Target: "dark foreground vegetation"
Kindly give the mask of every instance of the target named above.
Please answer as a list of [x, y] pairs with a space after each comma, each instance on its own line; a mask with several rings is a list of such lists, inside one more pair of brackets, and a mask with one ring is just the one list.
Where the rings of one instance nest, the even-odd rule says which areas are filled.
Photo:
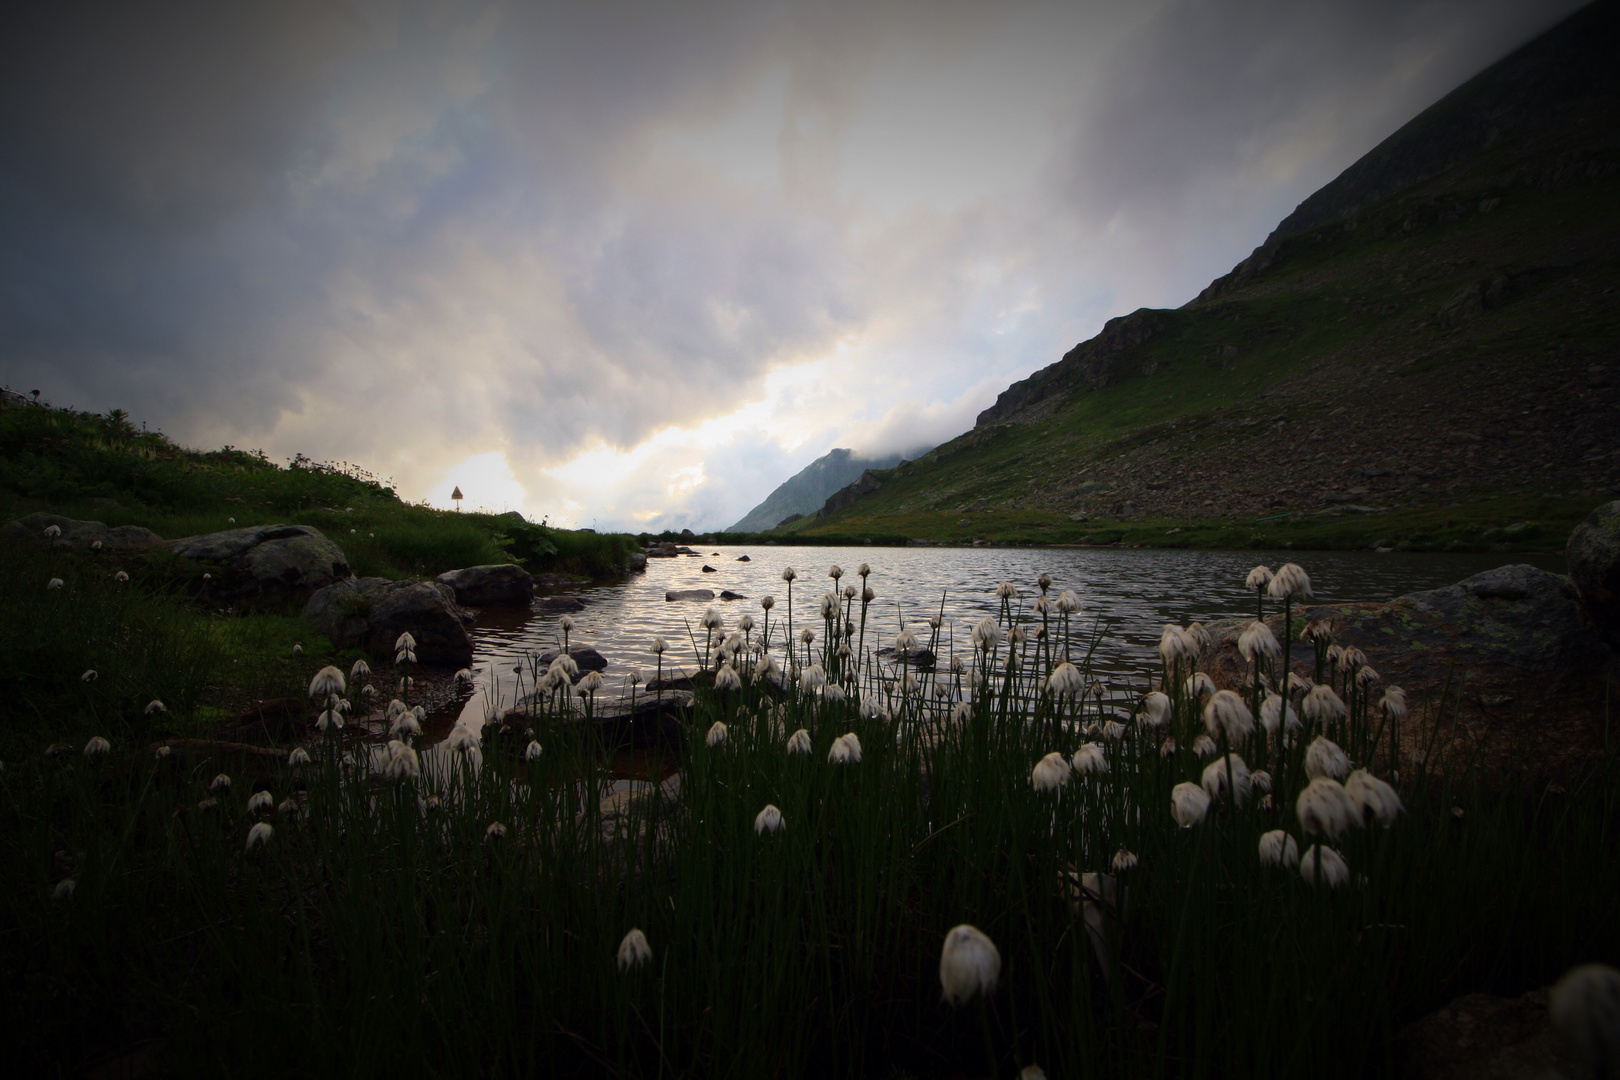
[[[1172, 786], [1209, 780], [1210, 761], [1191, 752], [1203, 725], [1181, 661], [1165, 673], [1173, 697], [1167, 727], [1133, 714], [1139, 698], [1052, 693], [1065, 654], [1077, 663], [1065, 685], [1088, 686], [1089, 625], [1011, 599], [956, 674], [944, 665], [880, 681], [850, 600], [825, 620], [801, 596], [795, 624], [817, 638], [785, 648], [784, 607], [759, 613], [719, 673], [701, 681], [680, 748], [641, 770], [654, 778], [679, 765], [679, 782], [603, 801], [613, 749], [587, 715], [596, 699], [552, 683], [520, 720], [428, 749], [353, 724], [307, 742], [310, 760], [194, 747], [153, 751], [231, 695], [304, 697], [317, 664], [347, 661], [274, 616], [202, 616], [149, 580], [116, 581], [92, 560], [32, 550], [0, 568], [0, 690], [8, 704], [0, 779], [0, 1005], [11, 1022], [8, 1057], [24, 1075], [241, 1075], [1009, 1076], [1036, 1062], [1051, 1076], [1354, 1077], [1391, 1074], [1404, 1024], [1471, 990], [1511, 995], [1549, 984], [1574, 963], [1620, 956], [1614, 754], [1554, 787], [1479, 773], [1471, 760], [1440, 757], [1428, 730], [1394, 724], [1348, 669], [1299, 667], [1338, 692], [1348, 709], [1281, 745], [1261, 728], [1226, 745], [1274, 777], [1273, 798], [1217, 799], [1200, 823], [1183, 829], [1171, 815]], [[1305, 747], [1319, 733], [1398, 786], [1406, 808], [1386, 827], [1368, 817], [1335, 835], [1307, 835], [1295, 810]], [[997, 988], [955, 1007], [941, 1002], [941, 943], [962, 922], [985, 932], [1003, 960]], [[1334, 888], [1258, 858], [1260, 834], [1274, 829], [1342, 852], [1349, 877]], [[1048, 752], [1101, 754], [1107, 769], [1073, 774], [1059, 790], [1037, 790], [1030, 768]], [[622, 971], [615, 955], [632, 927], [645, 933], [651, 959]], [[759, 668], [760, 655], [821, 675], [782, 684]], [[833, 740], [854, 733], [860, 760], [833, 764]], [[785, 828], [758, 832], [756, 814], [777, 806]], [[341, 691], [360, 705], [363, 675]], [[802, 727], [810, 752], [788, 749]]]

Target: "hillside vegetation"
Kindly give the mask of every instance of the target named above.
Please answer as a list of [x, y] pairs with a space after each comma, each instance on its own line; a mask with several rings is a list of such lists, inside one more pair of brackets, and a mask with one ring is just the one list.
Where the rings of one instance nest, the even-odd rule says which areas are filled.
[[534, 572], [564, 572], [596, 577], [622, 572], [637, 543], [628, 536], [558, 530], [531, 523], [515, 512], [497, 515], [443, 511], [403, 502], [389, 484], [351, 465], [322, 463], [299, 456], [283, 467], [259, 452], [229, 447], [207, 452], [182, 448], [160, 433], [137, 428], [121, 410], [102, 415], [22, 402], [12, 394], [0, 411], [0, 521], [39, 510], [117, 525], [141, 525], [169, 539], [256, 524], [291, 523], [315, 526], [342, 547], [356, 576], [421, 577], [465, 566], [514, 561]]
[[1616, 288], [1620, 283], [1620, 79], [1611, 60], [1620, 48], [1620, 4], [1592, 5], [1460, 88], [1399, 131], [1302, 205], [1253, 255], [1181, 309], [1136, 311], [1002, 394], [971, 431], [896, 469], [867, 474], [849, 505], [792, 524], [772, 535], [895, 533], [939, 541], [1054, 542], [1514, 549], [1557, 546], [1578, 519], [1620, 485]]

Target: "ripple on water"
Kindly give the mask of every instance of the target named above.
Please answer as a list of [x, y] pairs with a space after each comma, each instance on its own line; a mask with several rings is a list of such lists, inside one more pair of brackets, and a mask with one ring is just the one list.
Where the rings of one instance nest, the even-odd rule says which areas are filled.
[[[863, 561], [873, 568], [869, 582], [877, 595], [868, 612], [866, 644], [870, 648], [891, 644], [903, 621], [927, 638], [926, 618], [943, 612], [942, 653], [967, 651], [970, 623], [999, 610], [994, 589], [1003, 579], [1016, 584], [1024, 612], [1038, 593], [1036, 578], [1043, 572], [1053, 577], [1052, 592], [1073, 588], [1086, 606], [1075, 627], [1106, 631], [1093, 659], [1094, 666], [1120, 687], [1143, 683], [1156, 661], [1156, 647], [1163, 624], [1241, 616], [1252, 610], [1255, 597], [1242, 583], [1250, 567], [1298, 560], [1311, 575], [1317, 603], [1388, 599], [1405, 593], [1439, 587], [1506, 562], [1520, 561], [1563, 572], [1560, 555], [1525, 555], [1096, 549], [933, 548], [731, 546], [705, 548], [701, 556], [649, 559], [647, 571], [613, 583], [563, 591], [587, 604], [574, 614], [570, 643], [589, 645], [607, 657], [609, 683], [617, 689], [633, 669], [651, 679], [658, 659], [649, 649], [655, 634], [668, 639], [663, 668], [693, 669], [705, 642], [700, 621], [710, 602], [666, 602], [667, 590], [700, 588], [739, 593], [748, 599], [712, 602], [730, 631], [745, 612], [763, 626], [762, 596], [776, 597], [769, 621], [773, 646], [783, 639], [788, 591], [780, 571], [793, 565], [793, 629], [812, 628], [821, 637], [820, 597], [834, 586], [827, 569], [835, 563], [846, 571], [840, 585], [859, 584], [856, 569]], [[482, 611], [473, 631], [478, 690], [461, 711], [461, 721], [476, 724], [514, 700], [518, 688], [513, 669], [531, 655], [561, 644], [560, 615], [491, 610]], [[718, 572], [701, 571], [706, 561]]]

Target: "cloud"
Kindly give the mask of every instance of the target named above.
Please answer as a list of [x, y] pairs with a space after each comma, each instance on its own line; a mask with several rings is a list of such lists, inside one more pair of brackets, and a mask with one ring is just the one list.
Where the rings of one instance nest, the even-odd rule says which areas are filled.
[[1292, 206], [1430, 101], [1574, 6], [1488, 0], [1140, 3], [548, 5], [368, 1], [351, 7], [170, 5], [147, 17], [114, 5], [40, 8], [0, 44], [0, 377], [88, 408], [124, 407], [184, 440], [350, 460], [397, 479], [405, 496], [443, 501], [457, 474], [530, 512], [604, 527], [719, 526], [738, 518], [784, 478], [835, 445], [905, 453], [956, 434], [1010, 382], [1048, 363], [1123, 310], [1180, 304], [1242, 257]]

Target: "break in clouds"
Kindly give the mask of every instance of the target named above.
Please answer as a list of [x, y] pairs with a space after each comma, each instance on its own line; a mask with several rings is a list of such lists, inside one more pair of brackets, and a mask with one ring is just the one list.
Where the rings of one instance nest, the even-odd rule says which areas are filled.
[[1518, 0], [1032, 4], [489, 4], [37, 5], [0, 42], [0, 382], [86, 409], [124, 408], [191, 446], [261, 446], [274, 456], [347, 460], [396, 479], [403, 496], [442, 504], [458, 483], [470, 504], [606, 528], [723, 527], [833, 445], [875, 454], [920, 450], [963, 432], [998, 392], [1136, 306], [1178, 306], [1247, 253], [1295, 204], [1432, 101], [1577, 6]]

